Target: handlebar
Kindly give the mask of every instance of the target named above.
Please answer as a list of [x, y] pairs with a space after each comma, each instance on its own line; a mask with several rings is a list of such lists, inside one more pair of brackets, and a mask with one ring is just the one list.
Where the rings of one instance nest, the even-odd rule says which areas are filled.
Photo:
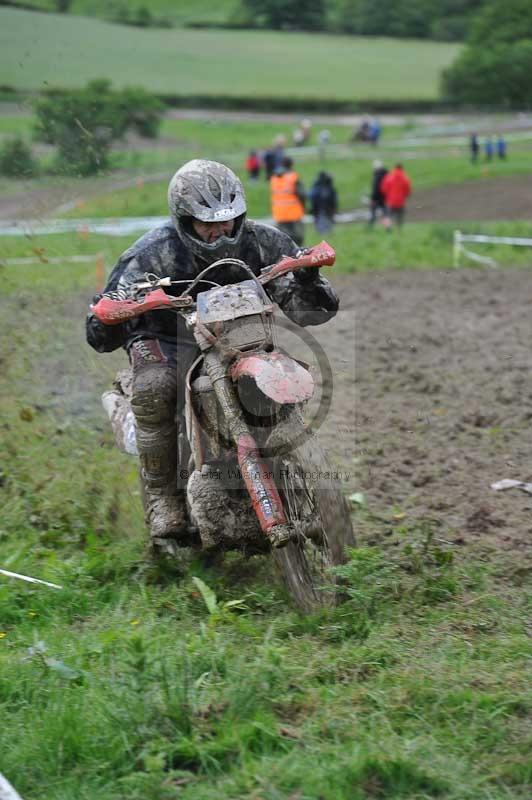
[[[103, 323], [110, 326], [119, 324], [149, 311], [158, 310], [191, 311], [196, 307], [192, 297], [186, 294], [176, 297], [167, 294], [162, 287], [182, 283], [184, 281], [173, 281], [167, 277], [151, 281], [148, 275], [146, 282], [139, 283], [134, 286], [136, 291], [147, 291], [140, 300], [128, 299], [117, 300], [103, 296], [91, 309], [97, 318]], [[272, 280], [288, 272], [293, 272], [300, 268], [330, 266], [334, 264], [336, 256], [335, 251], [326, 241], [321, 241], [318, 245], [303, 251], [296, 257], [284, 257], [278, 262], [263, 269], [257, 279], [263, 286]], [[216, 262], [216, 267], [224, 262]], [[197, 277], [192, 283], [199, 281]], [[201, 276], [207, 271], [203, 270]]]
[[116, 325], [140, 315], [148, 311], [169, 309], [170, 310], [182, 310], [189, 309], [194, 306], [193, 300], [190, 296], [174, 297], [167, 295], [162, 288], [156, 288], [139, 301], [130, 299], [116, 300], [103, 296], [92, 308], [93, 312], [101, 322], [107, 325]]
[[265, 268], [260, 273], [259, 280], [263, 285], [270, 281], [288, 272], [295, 271], [301, 268], [312, 267], [333, 266], [336, 256], [335, 250], [323, 239], [319, 244], [307, 250], [302, 251], [301, 255], [294, 257], [285, 257], [275, 264]]

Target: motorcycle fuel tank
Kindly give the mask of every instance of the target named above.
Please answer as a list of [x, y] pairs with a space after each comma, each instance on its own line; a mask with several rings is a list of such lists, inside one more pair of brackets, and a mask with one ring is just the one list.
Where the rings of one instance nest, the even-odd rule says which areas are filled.
[[269, 353], [255, 354], [239, 358], [231, 368], [231, 378], [236, 381], [243, 376], [251, 376], [262, 393], [279, 404], [287, 404], [303, 402], [310, 399], [314, 390], [314, 382], [310, 373], [303, 366], [293, 359], [281, 353], [273, 352]]

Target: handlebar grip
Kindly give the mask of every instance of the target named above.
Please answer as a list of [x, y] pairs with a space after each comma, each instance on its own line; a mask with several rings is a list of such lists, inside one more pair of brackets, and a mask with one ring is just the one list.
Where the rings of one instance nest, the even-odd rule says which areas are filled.
[[286, 257], [277, 263], [263, 270], [259, 278], [262, 283], [266, 283], [272, 279], [288, 272], [307, 267], [313, 267], [332, 266], [336, 258], [336, 254], [333, 247], [324, 240], [317, 245], [304, 252], [299, 257]]
[[192, 299], [187, 297], [175, 298], [168, 296], [163, 289], [156, 289], [145, 296], [141, 301], [137, 301], [129, 299], [117, 300], [104, 296], [91, 308], [96, 317], [103, 323], [110, 326], [119, 324], [149, 311], [164, 309], [174, 309], [191, 305]]

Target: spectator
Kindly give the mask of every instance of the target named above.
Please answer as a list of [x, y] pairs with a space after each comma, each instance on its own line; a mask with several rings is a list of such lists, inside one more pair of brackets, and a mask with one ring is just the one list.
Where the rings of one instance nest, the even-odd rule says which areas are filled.
[[353, 132], [350, 141], [355, 142], [359, 141], [366, 142], [370, 142], [370, 121], [368, 117], [364, 117], [358, 129]]
[[304, 133], [301, 128], [296, 128], [293, 133], [293, 144], [298, 147], [303, 146], [305, 140], [304, 139]]
[[267, 149], [263, 155], [263, 162], [265, 173], [265, 178], [268, 182], [270, 180], [274, 172], [275, 168], [275, 154], [273, 149]]
[[479, 143], [477, 133], [473, 132], [470, 137], [470, 145], [471, 161], [473, 164], [477, 162], [480, 146], [479, 148]]
[[318, 176], [311, 189], [309, 198], [311, 205], [311, 212], [314, 218], [314, 224], [318, 233], [325, 234], [331, 229], [334, 222], [334, 217], [337, 211], [337, 193], [332, 178], [328, 173], [321, 171]]
[[403, 165], [399, 163], [381, 180], [380, 187], [385, 198], [387, 211], [391, 222], [396, 224], [400, 228], [404, 222], [405, 208], [406, 201], [411, 192], [411, 182], [403, 169]]
[[278, 134], [273, 141], [273, 147], [265, 151], [263, 155], [263, 161], [265, 172], [265, 177], [268, 182], [274, 173], [281, 168], [284, 156], [284, 148], [286, 144], [286, 137], [282, 134]]
[[330, 131], [327, 129], [321, 129], [318, 135], [318, 153], [320, 161], [324, 161], [326, 157], [326, 148], [330, 141]]
[[373, 226], [379, 211], [382, 216], [386, 219], [386, 203], [381, 186], [383, 179], [389, 172], [380, 160], [373, 161], [373, 171], [370, 201], [370, 214], [369, 225]]
[[246, 164], [245, 164], [249, 179], [255, 181], [256, 181], [259, 175], [260, 171], [260, 161], [257, 154], [256, 150], [251, 150], [246, 160]]
[[507, 149], [506, 142], [502, 134], [497, 137], [496, 147], [498, 158], [502, 160], [506, 159], [506, 153]]
[[309, 143], [312, 124], [309, 119], [305, 118], [301, 122], [298, 128], [294, 131], [293, 136], [293, 142], [295, 146], [302, 146]]
[[379, 122], [375, 117], [370, 121], [369, 132], [369, 140], [374, 146], [378, 145], [379, 140], [382, 130], [381, 126]]
[[280, 134], [275, 137], [273, 145], [274, 163], [274, 172], [277, 170], [282, 168], [283, 161], [285, 156], [286, 136], [284, 134]]
[[305, 191], [297, 173], [293, 169], [293, 160], [285, 155], [281, 167], [276, 170], [270, 181], [271, 195], [272, 215], [278, 229], [288, 234], [299, 246], [303, 246], [304, 236], [304, 224], [303, 220], [305, 209]]
[[300, 127], [303, 132], [304, 139], [304, 143], [307, 144], [309, 143], [310, 139], [312, 124], [311, 119], [306, 118], [301, 121]]
[[485, 141], [484, 146], [485, 161], [490, 162], [492, 159], [494, 150], [493, 143], [491, 136], [488, 136]]

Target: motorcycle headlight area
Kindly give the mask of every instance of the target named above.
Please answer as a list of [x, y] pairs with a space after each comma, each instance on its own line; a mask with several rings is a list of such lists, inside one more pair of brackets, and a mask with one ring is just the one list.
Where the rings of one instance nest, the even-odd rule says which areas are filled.
[[252, 279], [238, 283], [214, 288], [197, 295], [197, 310], [198, 320], [217, 336], [223, 336], [225, 345], [239, 349], [247, 349], [272, 346], [272, 323], [273, 305], [265, 300], [260, 288]]

